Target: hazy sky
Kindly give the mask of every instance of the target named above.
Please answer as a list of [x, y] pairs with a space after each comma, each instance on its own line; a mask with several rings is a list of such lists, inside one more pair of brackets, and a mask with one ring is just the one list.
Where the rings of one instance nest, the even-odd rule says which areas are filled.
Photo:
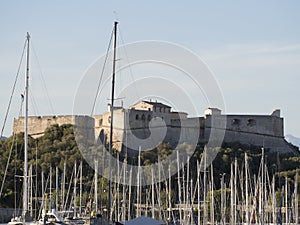
[[[2, 126], [5, 113], [24, 44], [26, 32], [29, 31], [32, 37], [31, 72], [31, 89], [32, 97], [30, 111], [30, 115], [46, 115], [50, 114], [63, 115], [72, 114], [74, 96], [84, 73], [94, 60], [105, 53], [112, 29], [114, 18], [118, 19], [122, 36], [125, 43], [147, 40], [167, 41], [181, 45], [191, 50], [202, 58], [213, 72], [223, 93], [227, 113], [258, 114], [271, 114], [273, 110], [279, 108], [285, 120], [285, 133], [300, 137], [299, 117], [300, 104], [298, 98], [300, 78], [300, 1], [136, 1], [12, 1], [1, 1], [0, 12], [0, 122]], [[5, 131], [6, 136], [10, 136], [13, 118], [18, 117], [21, 99], [20, 95], [24, 89], [24, 68], [22, 68]], [[200, 109], [207, 107], [204, 102]], [[49, 103], [48, 95], [52, 104]]]

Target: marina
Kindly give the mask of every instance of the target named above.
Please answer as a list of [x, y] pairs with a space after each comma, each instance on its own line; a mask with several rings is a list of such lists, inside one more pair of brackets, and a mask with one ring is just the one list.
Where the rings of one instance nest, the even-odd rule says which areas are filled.
[[[219, 175], [215, 173], [214, 163], [207, 159], [216, 150], [211, 147], [204, 145], [198, 149], [198, 154], [192, 156], [193, 160], [187, 155], [183, 154], [177, 149], [167, 151], [162, 155], [155, 153], [153, 163], [158, 163], [157, 171], [151, 170], [151, 182], [147, 181], [147, 174], [141, 170], [145, 163], [153, 158], [146, 158], [150, 151], [141, 152], [137, 155], [130, 156], [120, 152], [116, 152], [118, 161], [123, 161], [122, 167], [117, 164], [112, 164], [110, 157], [103, 160], [101, 166], [95, 158], [94, 165], [95, 170], [92, 182], [87, 187], [83, 181], [83, 161], [74, 161], [72, 174], [68, 171], [66, 161], [60, 161], [60, 170], [58, 164], [53, 168], [51, 164], [46, 175], [43, 169], [40, 175], [34, 175], [34, 163], [28, 164], [28, 121], [29, 53], [29, 33], [26, 38], [27, 48], [27, 57], [24, 128], [24, 175], [20, 177], [23, 179], [23, 205], [21, 214], [16, 211], [8, 225], [35, 224], [89, 224], [93, 225], [110, 224], [125, 224], [129, 223], [170, 224], [186, 225], [193, 224], [299, 224], [299, 218], [298, 169], [294, 174], [291, 182], [286, 175], [285, 180], [280, 180], [280, 176], [270, 172], [265, 161], [265, 150], [261, 147], [259, 167], [253, 170], [249, 165], [247, 152], [240, 154], [239, 159], [231, 157], [230, 169]], [[115, 106], [114, 87], [115, 81], [117, 22], [115, 22], [113, 35], [114, 39], [111, 98], [110, 109], [110, 121], [109, 140], [113, 140], [114, 127], [113, 126]], [[114, 150], [113, 141], [102, 143], [102, 158], [106, 155], [105, 145], [108, 145], [108, 152], [111, 156]], [[175, 151], [177, 157], [167, 164], [160, 163], [160, 157], [164, 158]], [[99, 176], [97, 169], [107, 167], [109, 174], [107, 178]], [[126, 166], [128, 162], [135, 164], [138, 169], [134, 171]], [[154, 107], [163, 107], [167, 106], [160, 103], [153, 103]], [[171, 174], [171, 167], [176, 167], [177, 174]], [[215, 109], [206, 115], [213, 118]], [[255, 126], [256, 122], [252, 118], [250, 126]], [[274, 112], [272, 116], [278, 117], [278, 112]], [[162, 111], [169, 113], [170, 107]], [[145, 101], [140, 104], [153, 104]], [[218, 111], [216, 116], [221, 116]], [[183, 148], [189, 148], [188, 144]], [[103, 164], [104, 160], [108, 164]], [[37, 172], [37, 164], [35, 170]]]
[[[126, 44], [119, 48], [119, 22], [115, 19], [106, 53], [102, 58], [104, 62], [101, 69], [97, 67], [97, 90], [89, 90], [88, 86], [84, 87], [84, 101], [93, 101], [90, 114], [30, 116], [30, 102], [34, 100], [31, 95], [31, 36], [27, 32], [24, 47], [16, 78], [16, 83], [21, 66], [25, 66], [25, 86], [21, 96], [19, 117], [14, 119], [12, 136], [2, 139], [4, 126], [2, 130], [0, 143], [1, 161], [0, 221], [0, 225], [132, 225], [138, 224], [157, 225], [300, 225], [299, 216], [300, 151], [298, 147], [287, 141], [285, 137], [285, 124], [280, 109], [276, 109], [270, 114], [257, 113], [253, 114], [234, 113], [230, 114], [218, 108], [207, 99], [207, 106], [203, 115], [190, 115], [170, 99], [152, 92], [135, 100], [132, 104], [124, 106], [128, 96], [121, 96], [125, 88], [121, 84], [126, 76], [122, 69], [141, 62], [137, 61], [121, 64], [128, 59], [120, 51], [126, 52]], [[166, 64], [183, 72], [184, 69], [167, 61], [140, 60], [147, 63]], [[149, 84], [138, 88], [155, 90], [159, 83], [146, 80]], [[99, 102], [107, 104], [108, 109], [100, 113], [97, 109]], [[109, 90], [108, 99], [98, 99], [102, 90]], [[168, 47], [173, 48], [175, 45], [165, 43], [161, 49], [161, 56]], [[172, 59], [177, 57], [174, 50], [165, 57]], [[173, 92], [175, 99], [181, 99], [182, 93]], [[108, 66], [109, 77], [101, 77]], [[186, 83], [173, 71], [178, 82]], [[186, 63], [191, 66], [196, 62], [192, 60]], [[78, 88], [86, 82], [83, 78]], [[143, 42], [150, 46], [155, 42]], [[10, 98], [5, 121], [11, 103]], [[134, 49], [138, 44], [129, 45]], [[150, 52], [158, 52], [154, 47]], [[15, 91], [14, 84], [11, 99]], [[134, 77], [130, 68], [130, 76]]]

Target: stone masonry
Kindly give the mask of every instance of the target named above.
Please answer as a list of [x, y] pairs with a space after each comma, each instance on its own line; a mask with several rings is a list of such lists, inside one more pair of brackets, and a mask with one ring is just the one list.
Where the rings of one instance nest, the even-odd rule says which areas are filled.
[[[129, 146], [133, 149], [138, 149], [140, 145], [143, 151], [160, 143], [153, 143], [153, 140], [139, 142], [139, 140], [147, 140], [153, 135], [157, 135], [159, 141], [163, 142], [167, 142], [174, 146], [178, 144], [179, 139], [183, 142], [189, 142], [191, 138], [197, 138], [198, 141], [207, 142], [210, 136], [212, 129], [225, 129], [224, 142], [238, 142], [251, 145], [261, 146], [280, 153], [289, 152], [296, 153], [295, 147], [288, 143], [284, 138], [284, 121], [280, 114], [280, 110], [276, 110], [270, 115], [226, 115], [216, 108], [208, 108], [204, 113], [204, 117], [189, 118], [187, 113], [181, 112], [173, 112], [170, 106], [154, 101], [141, 101], [131, 106], [128, 110], [121, 107], [114, 107], [113, 142], [113, 147], [121, 151], [124, 145]], [[36, 138], [41, 136], [47, 127], [56, 124], [60, 125], [65, 124], [79, 124], [89, 130], [89, 138], [99, 140], [103, 142], [109, 142], [110, 119], [110, 110], [101, 115], [87, 116], [37, 116], [29, 117], [29, 135]], [[14, 120], [13, 133], [24, 132], [24, 117]], [[226, 127], [220, 125], [222, 121], [226, 121]]]

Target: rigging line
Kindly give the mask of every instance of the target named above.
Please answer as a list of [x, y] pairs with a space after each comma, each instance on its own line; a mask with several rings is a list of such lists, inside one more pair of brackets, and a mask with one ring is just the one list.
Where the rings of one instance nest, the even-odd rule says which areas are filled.
[[11, 105], [12, 100], [15, 90], [17, 82], [19, 76], [20, 70], [22, 63], [25, 52], [26, 44], [27, 40], [26, 38], [24, 45], [23, 50], [19, 64], [17, 72], [13, 86], [13, 87], [9, 101], [7, 109], [4, 120], [3, 125], [1, 131], [0, 139], [3, 135], [4, 129], [6, 124], [9, 112]]
[[[13, 134], [13, 138], [9, 154], [8, 159], [6, 165], [5, 171], [3, 179], [1, 186], [0, 193], [0, 198], [1, 198], [4, 185], [6, 179], [7, 173], [8, 168], [11, 156], [14, 145], [14, 142], [16, 137], [16, 133], [14, 131]], [[25, 98], [22, 98], [21, 104], [19, 112], [19, 118], [21, 115], [22, 110], [24, 99]]]
[[[71, 186], [72, 184], [73, 176], [76, 176], [74, 175], [75, 173], [75, 169], [73, 168], [70, 180], [68, 189], [67, 194], [66, 201], [65, 199], [65, 204], [63, 209], [66, 210], [67, 205], [69, 198]], [[70, 201], [70, 205], [69, 210], [71, 210], [71, 206], [72, 198]]]
[[1, 187], [0, 193], [0, 197], [1, 199], [3, 189], [7, 174], [8, 167], [10, 160], [14, 144], [15, 138], [15, 132], [13, 135], [13, 138], [9, 154], [6, 166], [4, 175]]
[[[125, 54], [126, 60], [129, 66], [128, 65], [129, 69], [130, 75], [133, 81], [134, 81], [135, 81], [135, 80], [132, 69], [131, 63], [128, 56], [126, 49], [126, 48], [125, 45], [126, 47], [122, 34], [122, 32], [119, 26], [119, 33], [123, 48], [124, 48], [124, 52]], [[139, 99], [139, 95], [140, 96], [138, 92], [137, 86], [136, 86], [135, 82], [133, 82], [133, 84], [135, 92], [137, 99]]]
[[101, 73], [98, 84], [97, 89], [94, 100], [91, 112], [91, 115], [93, 115], [95, 108], [96, 103], [99, 93], [99, 91], [102, 80], [104, 73], [105, 66], [107, 61], [109, 52], [111, 45], [114, 32], [114, 30], [113, 28], [110, 39], [106, 53], [105, 59], [104, 62]]
[[[41, 206], [39, 210], [38, 216], [38, 220], [39, 220], [42, 214], [42, 210], [44, 209], [44, 202], [48, 200], [46, 199], [44, 199], [41, 204]], [[45, 188], [46, 189], [42, 190], [42, 196], [45, 196], [46, 194], [49, 182], [49, 177], [51, 176], [48, 176], [46, 181]]]
[[31, 92], [29, 92], [30, 98], [31, 103], [33, 111], [34, 111], [34, 115], [40, 115], [39, 112], [38, 107], [36, 103], [35, 99]]
[[37, 63], [41, 78], [45, 93], [49, 103], [50, 109], [53, 115], [55, 114], [54, 112], [54, 108], [51, 100], [49, 94], [46, 84], [43, 73], [41, 67], [40, 63], [37, 56], [34, 46], [32, 41], [31, 40], [31, 44], [34, 55], [36, 59]]

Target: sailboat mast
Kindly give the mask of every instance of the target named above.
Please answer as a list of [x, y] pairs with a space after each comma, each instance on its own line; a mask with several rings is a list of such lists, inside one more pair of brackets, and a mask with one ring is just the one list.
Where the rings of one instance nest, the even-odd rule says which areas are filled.
[[30, 36], [28, 32], [26, 37], [27, 41], [27, 51], [26, 62], [27, 60], [26, 67], [26, 71], [25, 90], [25, 114], [24, 133], [24, 174], [23, 199], [23, 219], [25, 222], [25, 217], [27, 213], [28, 209], [28, 161], [28, 105], [29, 79], [29, 44]]
[[[110, 110], [111, 114], [110, 129], [110, 137], [109, 148], [110, 158], [112, 153], [113, 134], [113, 120], [114, 102], [114, 98], [115, 80], [115, 74], [116, 58], [116, 54], [117, 36], [117, 27], [118, 23], [116, 20], [114, 23], [114, 37], [113, 56], [113, 62], [112, 77], [112, 81], [111, 100], [111, 105]], [[109, 175], [108, 194], [108, 216], [109, 222], [111, 219], [111, 176], [111, 161], [109, 158]]]

